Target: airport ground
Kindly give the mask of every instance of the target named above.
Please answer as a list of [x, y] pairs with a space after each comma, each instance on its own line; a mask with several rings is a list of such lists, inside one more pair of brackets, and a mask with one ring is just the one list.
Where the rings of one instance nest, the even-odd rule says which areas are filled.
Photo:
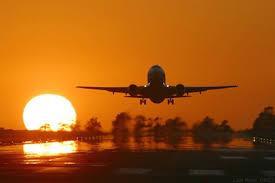
[[236, 183], [247, 182], [275, 182], [275, 150], [253, 149], [221, 149], [174, 151], [150, 151], [146, 152], [138, 151], [122, 151], [106, 150], [98, 152], [79, 152], [58, 156], [30, 156], [20, 153], [9, 153], [2, 152], [0, 159], [0, 176], [1, 182], [232, 182]]

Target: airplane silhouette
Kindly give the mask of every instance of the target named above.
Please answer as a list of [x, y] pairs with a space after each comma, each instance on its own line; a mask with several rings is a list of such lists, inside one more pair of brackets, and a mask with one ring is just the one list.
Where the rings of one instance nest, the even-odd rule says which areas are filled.
[[168, 104], [174, 104], [174, 98], [189, 97], [189, 93], [199, 92], [200, 93], [204, 91], [210, 90], [230, 88], [236, 87], [238, 86], [190, 86], [184, 86], [183, 84], [179, 84], [175, 86], [171, 86], [166, 84], [165, 71], [158, 65], [154, 65], [149, 69], [148, 74], [148, 83], [144, 86], [139, 86], [132, 84], [127, 87], [104, 87], [82, 86], [77, 86], [77, 88], [97, 90], [103, 90], [108, 91], [113, 93], [124, 93], [127, 95], [124, 97], [135, 98], [140, 98], [140, 105], [146, 105], [146, 99], [150, 99], [154, 103], [158, 104], [162, 102], [167, 98]]

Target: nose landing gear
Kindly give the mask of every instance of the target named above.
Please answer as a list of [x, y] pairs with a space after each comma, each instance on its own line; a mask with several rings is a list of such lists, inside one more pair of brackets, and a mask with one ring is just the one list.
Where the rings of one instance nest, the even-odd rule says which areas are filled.
[[146, 99], [140, 99], [140, 105], [146, 105]]
[[174, 99], [172, 98], [168, 98], [168, 105], [172, 104], [173, 106], [174, 104]]

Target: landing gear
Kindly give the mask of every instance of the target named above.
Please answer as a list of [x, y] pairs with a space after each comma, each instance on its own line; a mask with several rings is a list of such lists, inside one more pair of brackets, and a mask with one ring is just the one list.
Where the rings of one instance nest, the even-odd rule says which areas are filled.
[[172, 98], [168, 98], [168, 105], [172, 104], [173, 106], [174, 104], [174, 99]]
[[140, 105], [146, 105], [146, 99], [140, 99]]

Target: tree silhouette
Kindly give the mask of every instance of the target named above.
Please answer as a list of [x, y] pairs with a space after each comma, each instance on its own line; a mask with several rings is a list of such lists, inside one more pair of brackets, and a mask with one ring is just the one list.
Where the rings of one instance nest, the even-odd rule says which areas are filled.
[[186, 122], [184, 122], [181, 118], [177, 117], [173, 118], [171, 118], [166, 120], [165, 125], [165, 129], [166, 135], [171, 136], [179, 136], [183, 135], [183, 132], [187, 130], [187, 126]]
[[71, 125], [69, 124], [60, 123], [59, 126], [59, 131], [71, 131]]
[[77, 120], [76, 122], [71, 125], [71, 130], [74, 132], [79, 132], [81, 129], [80, 121]]
[[153, 125], [152, 130], [153, 133], [152, 134], [154, 138], [155, 142], [158, 142], [162, 140], [165, 135], [164, 130], [165, 132], [164, 128], [164, 124], [163, 126], [158, 120], [156, 123], [156, 124]]
[[192, 130], [193, 134], [193, 138], [195, 142], [210, 144], [214, 142], [221, 143], [226, 143], [230, 142], [232, 138], [232, 134], [233, 130], [232, 129], [229, 125], [227, 120], [222, 121], [220, 124], [215, 123], [213, 119], [209, 117], [205, 117], [200, 123], [196, 123], [193, 127]]
[[270, 135], [275, 136], [275, 121], [274, 108], [270, 106], [264, 108], [263, 112], [261, 112], [254, 122], [253, 126], [253, 130], [256, 135]]
[[193, 126], [193, 132], [196, 133], [211, 133], [215, 130], [216, 126], [216, 124], [215, 124], [213, 119], [207, 116], [207, 117], [204, 118], [202, 122], [198, 123]]
[[233, 129], [229, 126], [229, 122], [227, 120], [223, 120], [220, 125], [217, 126], [217, 131], [222, 132], [233, 132]]
[[85, 126], [85, 130], [91, 134], [94, 135], [99, 135], [103, 132], [101, 131], [102, 127], [100, 122], [99, 122], [97, 118], [94, 117], [89, 120], [87, 122]]
[[147, 121], [146, 117], [142, 115], [139, 115], [135, 117], [134, 122], [135, 120], [134, 129], [134, 135], [137, 137], [142, 135], [143, 134], [143, 130], [146, 126], [146, 121]]
[[131, 119], [131, 117], [128, 113], [124, 112], [120, 113], [116, 116], [116, 117], [114, 121], [112, 121], [112, 125], [113, 127], [112, 131], [113, 135], [129, 135], [130, 131], [129, 132], [129, 127]]
[[40, 130], [43, 131], [51, 131], [51, 128], [49, 123], [46, 123], [40, 127]]

